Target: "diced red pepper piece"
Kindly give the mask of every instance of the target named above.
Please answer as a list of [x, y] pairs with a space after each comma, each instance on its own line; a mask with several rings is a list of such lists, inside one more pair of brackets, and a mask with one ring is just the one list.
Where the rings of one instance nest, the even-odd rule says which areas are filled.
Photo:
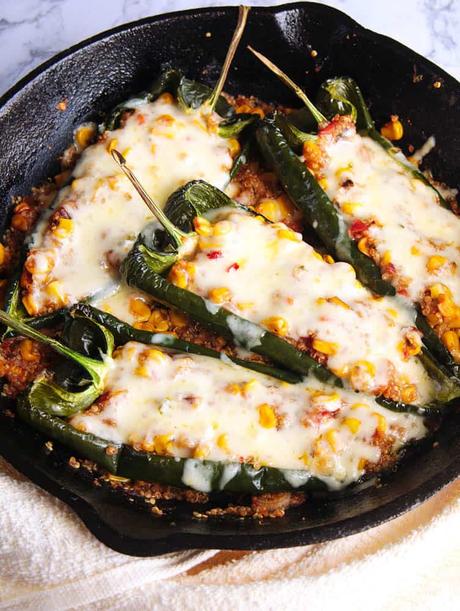
[[207, 253], [207, 257], [210, 259], [217, 259], [222, 257], [222, 251], [218, 250], [214, 250]]

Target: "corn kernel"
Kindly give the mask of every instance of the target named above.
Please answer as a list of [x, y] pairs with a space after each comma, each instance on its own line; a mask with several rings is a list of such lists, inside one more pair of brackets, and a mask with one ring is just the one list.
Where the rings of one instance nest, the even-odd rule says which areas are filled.
[[130, 313], [134, 315], [137, 321], [144, 322], [148, 320], [151, 314], [150, 307], [146, 304], [144, 300], [140, 298], [131, 298], [129, 304], [129, 309]]
[[387, 308], [387, 313], [394, 318], [396, 318], [398, 317], [398, 313], [396, 309], [392, 308]]
[[209, 455], [210, 451], [208, 446], [199, 444], [195, 449], [193, 453], [193, 457], [199, 459], [203, 459], [207, 457]]
[[369, 245], [369, 239], [366, 237], [362, 237], [358, 242], [358, 248], [362, 253], [368, 255], [368, 257], [370, 252]]
[[143, 364], [139, 366], [134, 370], [135, 375], [139, 376], [140, 377], [150, 377], [150, 371], [148, 367], [144, 364]]
[[187, 325], [188, 321], [186, 316], [180, 312], [176, 311], [171, 311], [169, 315], [170, 316], [170, 320], [173, 326], [179, 328], [183, 327]]
[[318, 183], [320, 186], [324, 191], [327, 190], [328, 186], [328, 182], [326, 178], [322, 178], [320, 179], [319, 179]]
[[47, 285], [46, 290], [47, 294], [55, 299], [60, 305], [65, 305], [66, 301], [66, 297], [61, 283], [58, 281], [53, 281]]
[[351, 432], [351, 433], [356, 434], [359, 430], [361, 425], [361, 421], [359, 419], [351, 417], [347, 417], [344, 421], [345, 426], [347, 426]]
[[306, 465], [304, 466], [309, 466], [311, 462], [311, 458], [309, 454], [306, 452], [299, 457], [299, 459]]
[[220, 449], [224, 451], [228, 451], [229, 450], [228, 441], [228, 435], [224, 433], [222, 434], [221, 434], [217, 437], [216, 444]]
[[211, 223], [204, 217], [196, 216], [193, 221], [194, 228], [197, 234], [201, 236], [208, 237], [212, 235], [213, 231]]
[[208, 296], [211, 301], [216, 304], [222, 304], [231, 300], [231, 292], [228, 288], [224, 287], [217, 287], [209, 291]]
[[94, 126], [83, 125], [76, 130], [75, 135], [75, 140], [77, 145], [80, 150], [83, 150], [88, 147], [92, 140], [95, 134], [95, 130]]
[[443, 333], [442, 338], [443, 343], [447, 347], [449, 351], [453, 353], [457, 353], [460, 349], [460, 342], [457, 332], [449, 330]]
[[152, 312], [152, 313], [149, 319], [148, 324], [149, 328], [154, 332], [158, 332], [161, 333], [165, 332], [169, 330], [169, 324], [165, 316], [162, 312], [156, 310]]
[[234, 158], [239, 154], [241, 149], [239, 141], [235, 138], [231, 138], [228, 140], [228, 144], [229, 152], [232, 158]]
[[361, 204], [359, 203], [351, 202], [347, 202], [342, 205], [342, 211], [346, 214], [353, 215], [357, 208], [361, 206]]
[[165, 92], [166, 93], [162, 93], [158, 98], [158, 101], [160, 101], [165, 104], [170, 104], [170, 105], [174, 104], [174, 98], [171, 93]]
[[338, 447], [337, 440], [337, 431], [334, 429], [329, 429], [324, 435], [324, 437], [330, 446], [333, 451], [333, 452], [337, 452]]
[[352, 369], [352, 373], [359, 374], [360, 370], [363, 369], [372, 377], [374, 377], [376, 372], [375, 367], [373, 364], [368, 361], [362, 360], [357, 362], [353, 365]]
[[429, 272], [434, 272], [441, 268], [447, 261], [448, 260], [444, 257], [439, 255], [432, 255], [428, 260], [426, 267]]
[[457, 307], [450, 298], [446, 298], [438, 303], [438, 308], [444, 318], [450, 319], [450, 318], [455, 316], [457, 311]]
[[227, 234], [231, 231], [232, 227], [232, 223], [231, 222], [226, 220], [222, 220], [222, 221], [216, 223], [213, 227], [213, 235], [218, 236], [226, 235]]
[[236, 395], [241, 394], [241, 388], [239, 384], [235, 383], [230, 383], [225, 387], [225, 391], [231, 394]]
[[171, 269], [168, 278], [170, 282], [179, 288], [186, 288], [188, 284], [188, 277], [185, 271], [175, 264]]
[[430, 291], [431, 297], [436, 298], [440, 298], [438, 297], [445, 296], [452, 297], [451, 293], [449, 288], [443, 284], [439, 283], [436, 283], [430, 287]]
[[288, 216], [290, 212], [289, 206], [283, 197], [278, 197], [280, 198], [274, 199], [270, 198], [262, 199], [258, 204], [256, 208], [257, 212], [258, 212], [268, 219], [273, 222], [280, 222]]
[[334, 264], [335, 261], [334, 261], [333, 257], [327, 254], [326, 254], [322, 257], [325, 262], [329, 264]]
[[155, 453], [163, 455], [169, 453], [171, 449], [172, 445], [172, 440], [171, 442], [172, 436], [169, 434], [162, 434], [154, 436], [154, 441]]
[[287, 335], [289, 330], [288, 323], [285, 319], [281, 317], [274, 316], [264, 319], [261, 324], [266, 327], [270, 331], [274, 333], [283, 337]]
[[262, 403], [264, 404], [259, 405], [258, 409], [259, 415], [259, 423], [262, 427], [267, 428], [272, 428], [276, 427], [277, 421], [276, 415], [274, 410], [272, 406], [266, 403]]
[[363, 409], [369, 409], [369, 405], [364, 403], [357, 402], [357, 403], [352, 404], [351, 408], [352, 410]]
[[177, 120], [170, 114], [165, 114], [158, 116], [155, 120], [155, 122], [165, 126], [170, 126]]
[[242, 384], [241, 389], [242, 394], [246, 397], [257, 385], [257, 381], [256, 379], [252, 379]]
[[337, 343], [330, 342], [315, 338], [312, 343], [312, 347], [317, 351], [331, 356], [337, 353], [338, 347]]
[[33, 299], [32, 295], [28, 294], [27, 294], [22, 297], [22, 302], [29, 315], [35, 315], [38, 311], [37, 303]]
[[341, 307], [345, 309], [350, 309], [350, 306], [345, 302], [343, 300], [336, 296], [334, 296], [332, 297], [327, 299], [328, 302]]
[[277, 237], [281, 239], [285, 239], [298, 242], [302, 240], [301, 239], [300, 235], [293, 231], [289, 229], [281, 229], [277, 231]]
[[115, 137], [108, 142], [106, 149], [108, 153], [111, 153], [116, 148], [118, 144], [118, 141]]
[[381, 264], [383, 265], [387, 265], [391, 263], [391, 252], [387, 250], [388, 251], [385, 251], [381, 259]]
[[418, 247], [414, 245], [415, 246], [412, 246], [410, 250], [411, 254], [415, 256], [419, 256], [420, 255], [420, 251]]
[[73, 224], [72, 219], [65, 218], [61, 216], [57, 225], [53, 230], [53, 235], [61, 239], [67, 237], [72, 230]]
[[374, 413], [372, 415], [376, 418], [377, 422], [376, 429], [378, 432], [384, 434], [387, 429], [387, 421], [385, 417], [381, 414], [377, 412], [372, 412]]
[[242, 310], [246, 310], [250, 309], [254, 306], [254, 302], [239, 302], [235, 305], [237, 305], [238, 309]]
[[155, 348], [150, 348], [146, 350], [142, 353], [144, 354], [146, 359], [155, 361], [159, 363], [169, 360], [169, 356], [165, 353]]
[[415, 385], [413, 384], [407, 384], [409, 385], [404, 386], [401, 391], [401, 400], [405, 403], [413, 403], [416, 401], [417, 397], [417, 390]]
[[366, 463], [367, 462], [365, 458], [360, 458], [358, 462], [358, 469], [359, 471], [363, 471], [365, 469]]
[[140, 444], [143, 451], [148, 452], [154, 452], [155, 448], [154, 442], [152, 441], [149, 442], [145, 440]]
[[26, 361], [31, 362], [39, 360], [39, 354], [35, 345], [30, 339], [25, 339], [21, 341], [20, 347], [20, 351], [22, 358]]
[[392, 115], [391, 121], [385, 124], [380, 130], [381, 134], [386, 138], [393, 141], [395, 140], [399, 140], [403, 137], [404, 131], [403, 126], [396, 115]]

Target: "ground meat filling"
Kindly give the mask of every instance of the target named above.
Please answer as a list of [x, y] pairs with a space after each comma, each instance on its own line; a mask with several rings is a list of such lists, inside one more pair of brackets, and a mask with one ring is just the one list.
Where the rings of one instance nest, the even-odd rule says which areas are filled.
[[0, 345], [0, 376], [3, 380], [3, 386], [2, 391], [5, 396], [13, 398], [22, 392], [42, 373], [49, 368], [53, 360], [50, 350], [33, 340], [16, 337], [4, 340]]

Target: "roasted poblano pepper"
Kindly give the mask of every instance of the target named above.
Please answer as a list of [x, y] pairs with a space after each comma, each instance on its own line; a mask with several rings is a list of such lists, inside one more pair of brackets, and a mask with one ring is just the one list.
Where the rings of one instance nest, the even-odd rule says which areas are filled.
[[[163, 231], [147, 229], [138, 239], [122, 266], [122, 272], [127, 283], [152, 295], [159, 301], [180, 309], [226, 338], [234, 340], [241, 347], [267, 357], [290, 370], [303, 375], [312, 374], [320, 380], [342, 386], [340, 379], [319, 364], [306, 353], [299, 350], [284, 340], [259, 326], [187, 290], [177, 287], [168, 281], [165, 276], [174, 263], [181, 257], [180, 250], [174, 242], [174, 232], [170, 240]], [[202, 181], [192, 181], [172, 194], [165, 208], [165, 214], [181, 233], [192, 231], [194, 217], [203, 215], [215, 209], [230, 207], [236, 207], [250, 211], [233, 201], [218, 189]]]
[[[306, 470], [286, 470], [269, 467], [255, 467], [249, 464], [205, 461], [164, 456], [138, 451], [127, 445], [113, 442], [76, 429], [64, 419], [89, 406], [104, 390], [104, 379], [113, 344], [113, 337], [109, 330], [95, 320], [110, 324], [120, 341], [136, 340], [163, 346], [164, 339], [158, 333], [158, 342], [153, 334], [135, 330], [114, 318], [88, 306], [73, 309], [64, 334], [69, 344], [79, 348], [79, 352], [53, 339], [47, 337], [0, 311], [0, 320], [22, 335], [44, 343], [75, 363], [80, 369], [80, 384], [86, 384], [87, 388], [79, 392], [72, 392], [45, 379], [34, 382], [28, 393], [18, 399], [16, 411], [19, 417], [41, 433], [74, 451], [80, 456], [94, 461], [111, 473], [123, 477], [181, 487], [196, 487], [196, 482], [200, 482], [199, 489], [204, 492], [223, 491], [252, 494], [294, 490], [324, 490], [328, 487]], [[174, 348], [187, 348], [187, 342], [176, 342]], [[102, 360], [87, 356], [101, 353]], [[72, 379], [74, 385], [79, 383]]]
[[256, 467], [243, 463], [231, 463], [163, 456], [135, 450], [126, 444], [118, 444], [78, 430], [64, 420], [30, 405], [26, 396], [17, 401], [17, 413], [19, 417], [34, 428], [53, 440], [76, 452], [79, 456], [92, 460], [112, 474], [130, 479], [181, 487], [196, 487], [195, 481], [201, 481], [200, 490], [204, 492], [231, 492], [245, 494], [252, 494], [289, 491], [321, 491], [328, 490], [326, 484], [306, 471], [277, 469], [270, 467]]

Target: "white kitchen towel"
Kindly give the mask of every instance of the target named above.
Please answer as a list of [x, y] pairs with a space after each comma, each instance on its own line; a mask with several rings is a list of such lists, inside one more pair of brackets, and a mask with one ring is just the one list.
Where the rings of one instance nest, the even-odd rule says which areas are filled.
[[218, 550], [174, 553], [155, 558], [138, 559], [118, 554], [99, 543], [65, 505], [35, 486], [0, 459], [0, 608], [16, 610], [112, 609], [199, 610], [278, 609], [339, 610], [366, 610], [455, 609], [460, 593], [460, 479], [408, 514], [375, 529], [333, 542], [297, 548], [241, 554], [219, 554]]

